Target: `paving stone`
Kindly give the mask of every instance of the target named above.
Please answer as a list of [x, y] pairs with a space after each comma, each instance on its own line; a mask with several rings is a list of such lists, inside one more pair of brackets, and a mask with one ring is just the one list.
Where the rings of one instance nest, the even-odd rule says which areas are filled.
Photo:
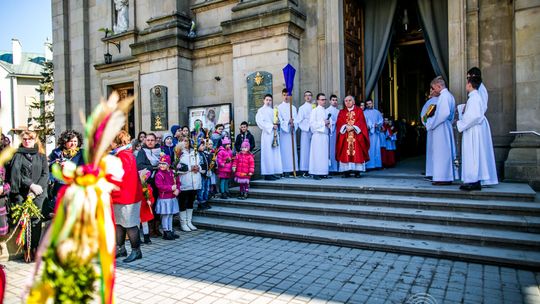
[[[324, 245], [295, 242], [201, 230], [195, 233], [182, 234], [182, 238], [172, 243], [155, 238], [152, 245], [142, 247], [144, 259], [128, 265], [119, 263], [117, 271], [116, 297], [118, 303], [249, 303], [401, 303], [413, 293], [426, 292], [435, 297], [439, 303], [453, 302], [478, 303], [537, 303], [540, 299], [538, 284], [539, 273], [511, 268], [397, 254]], [[6, 303], [20, 303], [18, 296], [33, 266], [16, 261], [5, 262], [7, 275]]]

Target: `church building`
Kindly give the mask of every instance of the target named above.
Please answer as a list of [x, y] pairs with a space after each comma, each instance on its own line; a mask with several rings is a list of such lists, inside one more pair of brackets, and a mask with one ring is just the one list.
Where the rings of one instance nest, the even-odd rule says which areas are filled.
[[[489, 94], [489, 107], [486, 114], [491, 126], [498, 171], [503, 180], [528, 181], [538, 189], [540, 185], [540, 136], [533, 134], [540, 131], [540, 2], [523, 0], [504, 1], [494, 0], [166, 0], [157, 1], [116, 0], [86, 1], [52, 0], [56, 127], [58, 133], [67, 128], [82, 129], [79, 112], [88, 115], [97, 102], [116, 89], [122, 95], [137, 95], [126, 129], [134, 136], [140, 131], [166, 132], [174, 124], [190, 124], [199, 117], [207, 126], [223, 122], [234, 132], [243, 120], [253, 125], [255, 112], [261, 105], [264, 94], [273, 93], [277, 104], [285, 84], [282, 70], [288, 63], [296, 69], [292, 103], [302, 105], [304, 90], [337, 95], [341, 101], [349, 93], [359, 101], [370, 97], [385, 116], [415, 126], [420, 121], [419, 113], [425, 101], [431, 79], [440, 74], [445, 80], [458, 105], [467, 101], [465, 86], [467, 69], [475, 66], [480, 68]], [[257, 127], [250, 127], [257, 139], [260, 132]], [[518, 136], [510, 131], [522, 131]]]

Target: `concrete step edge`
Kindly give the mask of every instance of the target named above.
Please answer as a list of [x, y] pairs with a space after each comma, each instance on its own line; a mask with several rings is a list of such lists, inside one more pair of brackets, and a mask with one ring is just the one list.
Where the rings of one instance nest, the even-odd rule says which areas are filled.
[[[250, 197], [260, 197], [265, 198], [276, 197], [288, 199], [302, 199], [314, 202], [322, 201], [325, 203], [347, 202], [354, 203], [363, 203], [392, 204], [409, 206], [413, 205], [418, 206], [426, 206], [435, 207], [443, 209], [451, 208], [460, 209], [474, 209], [487, 212], [494, 211], [522, 212], [528, 214], [535, 213], [540, 215], [540, 204], [532, 202], [499, 201], [485, 200], [473, 200], [463, 199], [459, 200], [446, 198], [432, 197], [414, 197], [403, 195], [396, 196], [379, 194], [365, 194], [343, 193], [330, 192], [328, 193], [291, 190], [286, 192], [277, 192], [272, 190], [255, 188], [250, 190]], [[238, 193], [237, 189], [233, 188], [230, 192]]]
[[366, 216], [387, 218], [422, 220], [451, 222], [456, 224], [461, 223], [476, 226], [484, 225], [501, 226], [518, 230], [540, 228], [540, 217], [515, 215], [497, 214], [486, 214], [470, 212], [463, 212], [419, 209], [382, 206], [341, 204], [325, 204], [313, 202], [301, 202], [289, 200], [270, 200], [254, 198], [249, 198], [245, 200], [231, 198], [229, 199], [215, 199], [211, 201], [212, 205], [221, 206], [236, 206], [253, 209], [270, 209], [281, 210], [301, 213], [306, 211], [312, 214], [339, 215], [358, 218], [359, 217]]
[[248, 221], [254, 221], [278, 223], [319, 227], [331, 230], [338, 230], [371, 231], [386, 234], [395, 234], [413, 236], [421, 236], [435, 238], [447, 238], [478, 243], [482, 243], [511, 244], [515, 246], [522, 246], [540, 249], [540, 235], [531, 233], [504, 231], [492, 229], [481, 229], [469, 227], [450, 226], [412, 222], [384, 221], [378, 220], [364, 219], [360, 222], [355, 222], [338, 217], [298, 214], [283, 212], [254, 210], [239, 208], [215, 207], [211, 209], [201, 212], [201, 215], [216, 217], [223, 217], [241, 219]]
[[[441, 197], [454, 197], [482, 200], [488, 198], [494, 198], [512, 201], [527, 201], [534, 202], [536, 194], [529, 186], [524, 192], [495, 190], [488, 187], [482, 191], [463, 192], [459, 190], [459, 183], [451, 186], [432, 186], [426, 185], [426, 187], [403, 186], [361, 185], [347, 185], [347, 188], [341, 188], [350, 192], [369, 192], [386, 193], [394, 195], [405, 194], [411, 196], [429, 196], [435, 193]], [[307, 183], [306, 181], [294, 182], [294, 180], [287, 182], [288, 179], [282, 179], [277, 181], [272, 181], [256, 180], [251, 183], [252, 188], [266, 188], [286, 190], [295, 189], [307, 189], [313, 192], [324, 192], [339, 189], [340, 184], [331, 184], [317, 183], [315, 188], [313, 183]]]
[[540, 253], [534, 251], [516, 250], [504, 248], [445, 243], [428, 240], [408, 239], [388, 237], [381, 238], [380, 236], [366, 234], [343, 232], [335, 232], [329, 233], [320, 229], [292, 227], [288, 227], [283, 231], [279, 231], [282, 226], [277, 225], [217, 219], [205, 217], [196, 217], [193, 222], [202, 228], [268, 237], [273, 237], [308, 242], [329, 244], [364, 249], [396, 252], [408, 254], [419, 255], [481, 263], [485, 263], [530, 269], [540, 269]]

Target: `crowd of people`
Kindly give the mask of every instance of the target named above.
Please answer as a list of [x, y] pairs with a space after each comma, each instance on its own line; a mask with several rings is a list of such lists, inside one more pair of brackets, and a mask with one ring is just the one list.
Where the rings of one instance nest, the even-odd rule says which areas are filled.
[[[176, 240], [178, 236], [173, 228], [173, 217], [178, 215], [181, 231], [188, 232], [197, 230], [192, 221], [195, 202], [198, 208], [203, 210], [211, 208], [209, 201], [211, 197], [230, 198], [229, 186], [233, 180], [240, 186], [239, 199], [248, 199], [250, 181], [255, 172], [254, 150], [256, 142], [245, 121], [241, 123], [239, 132], [234, 141], [219, 123], [213, 129], [205, 128], [198, 119], [192, 128], [175, 125], [165, 134], [140, 132], [133, 141], [127, 132], [121, 130], [110, 145], [110, 153], [121, 160], [124, 172], [123, 179], [111, 194], [111, 199], [116, 226], [117, 257], [125, 257], [124, 262], [128, 263], [142, 258], [141, 243], [151, 244], [151, 237], [162, 237], [166, 240]], [[345, 96], [342, 109], [338, 109], [338, 97], [331, 94], [328, 107], [326, 95], [319, 92], [313, 102], [313, 93], [304, 91], [304, 103], [298, 110], [291, 103], [287, 90], [283, 90], [281, 105], [273, 107], [273, 95], [265, 95], [263, 106], [256, 113], [256, 124], [261, 129], [260, 148], [261, 155], [260, 172], [266, 181], [290, 177], [294, 174], [319, 180], [333, 174], [340, 174], [344, 177], [358, 177], [367, 170], [394, 166], [398, 129], [375, 108], [371, 99], [357, 105], [353, 96]], [[484, 186], [498, 183], [489, 124], [485, 116], [488, 102], [488, 93], [483, 85], [480, 70], [474, 67], [468, 72], [466, 88], [469, 93], [467, 103], [456, 107], [454, 99], [440, 76], [431, 81], [431, 95], [421, 112], [421, 120], [427, 131], [426, 164], [426, 177], [435, 185], [450, 185], [458, 179], [453, 124], [462, 134], [461, 172], [462, 190], [479, 190]], [[54, 216], [55, 198], [64, 185], [49, 174], [53, 164], [63, 165], [68, 161], [80, 166], [84, 163], [82, 134], [74, 130], [66, 130], [59, 135], [57, 147], [47, 157], [35, 131], [23, 131], [20, 135], [21, 143], [6, 168], [0, 168], [0, 236], [7, 234], [10, 228], [9, 206], [22, 203], [30, 195], [43, 216], [31, 220], [30, 261], [40, 241], [42, 224]], [[2, 135], [1, 149], [11, 144], [8, 137]], [[132, 250], [129, 256], [125, 247], [126, 235]], [[297, 149], [297, 136], [301, 140]]]
[[[401, 124], [395, 127], [393, 121], [374, 108], [373, 101], [369, 99], [357, 104], [353, 96], [346, 96], [343, 100], [343, 107], [339, 111], [337, 95], [331, 95], [329, 106], [325, 93], [318, 93], [314, 102], [312, 92], [304, 91], [304, 104], [297, 109], [290, 102], [288, 91], [284, 88], [280, 105], [272, 107], [274, 97], [270, 94], [265, 96], [264, 105], [257, 111], [256, 122], [261, 131], [261, 173], [267, 181], [289, 176], [296, 171], [303, 177], [311, 176], [316, 180], [340, 173], [345, 177], [360, 177], [361, 172], [392, 167], [396, 165], [396, 147], [405, 143], [406, 126]], [[498, 183], [490, 128], [486, 116], [488, 97], [487, 91], [482, 83], [481, 71], [475, 67], [468, 71], [466, 88], [469, 96], [466, 104], [456, 107], [454, 98], [447, 88], [444, 79], [439, 76], [432, 80], [429, 99], [420, 113], [421, 120], [426, 132], [426, 178], [435, 186], [450, 185], [455, 181], [460, 179], [464, 182], [459, 188], [464, 191], [481, 190], [482, 185], [493, 185]], [[463, 134], [461, 160], [456, 156], [454, 134], [454, 127]], [[297, 150], [297, 129], [300, 137], [299, 154]], [[457, 172], [461, 166], [461, 179]]]
[[[204, 129], [201, 121], [196, 121], [193, 131], [186, 126], [173, 126], [170, 132], [163, 134], [140, 132], [135, 140], [125, 131], [120, 131], [111, 143], [110, 152], [121, 160], [124, 173], [122, 180], [111, 194], [112, 207], [116, 225], [116, 257], [126, 257], [122, 260], [127, 263], [142, 258], [141, 243], [151, 244], [150, 236], [173, 240], [179, 238], [173, 228], [173, 217], [178, 214], [181, 230], [187, 232], [198, 230], [192, 223], [194, 201], [198, 200], [198, 209], [211, 209], [208, 199], [215, 196], [230, 198], [229, 184], [233, 179], [240, 185], [241, 191], [239, 199], [247, 199], [249, 191], [249, 182], [255, 171], [255, 162], [252, 152], [255, 147], [254, 136], [249, 132], [247, 121], [241, 124], [239, 133], [234, 143], [227, 132], [223, 131], [223, 125], [216, 125], [214, 130]], [[53, 164], [65, 165], [68, 161], [78, 166], [84, 164], [82, 135], [74, 130], [66, 130], [59, 135], [57, 147], [47, 157], [42, 144], [34, 131], [25, 131], [20, 134], [21, 144], [8, 164], [0, 169], [0, 236], [6, 236], [12, 227], [8, 207], [24, 202], [29, 195], [44, 217], [32, 219], [31, 250], [28, 260], [33, 260], [40, 241], [42, 225], [54, 216], [56, 197], [64, 184], [50, 174]], [[2, 135], [1, 149], [10, 145], [9, 138]], [[126, 235], [130, 242], [132, 251], [129, 255], [125, 247]]]
[[[397, 132], [392, 120], [383, 117], [382, 113], [375, 109], [371, 99], [357, 104], [353, 96], [346, 96], [343, 101], [343, 108], [338, 110], [338, 97], [331, 94], [328, 107], [326, 94], [318, 93], [314, 101], [312, 91], [304, 91], [304, 102], [297, 111], [295, 106], [290, 104], [290, 97], [287, 90], [283, 90], [281, 104], [272, 108], [273, 96], [269, 94], [265, 96], [264, 104], [257, 112], [256, 121], [261, 131], [261, 173], [267, 181], [290, 177], [294, 173], [303, 177], [312, 177], [317, 180], [341, 173], [345, 177], [360, 177], [360, 172], [393, 167], [396, 163], [396, 150]], [[297, 132], [300, 139], [298, 154], [297, 147]]]

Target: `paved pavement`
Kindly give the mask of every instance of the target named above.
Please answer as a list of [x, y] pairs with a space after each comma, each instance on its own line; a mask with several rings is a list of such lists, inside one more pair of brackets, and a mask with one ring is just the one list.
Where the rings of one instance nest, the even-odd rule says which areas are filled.
[[[299, 242], [219, 232], [199, 230], [191, 233], [182, 233], [181, 238], [175, 241], [153, 239], [154, 243], [143, 247], [144, 258], [131, 264], [118, 263], [116, 291], [117, 303], [261, 303], [412, 303], [416, 304], [425, 303], [540, 303], [540, 273], [503, 267], [424, 257]], [[19, 303], [18, 295], [33, 266], [19, 262], [6, 262], [8, 284], [5, 304]]]

